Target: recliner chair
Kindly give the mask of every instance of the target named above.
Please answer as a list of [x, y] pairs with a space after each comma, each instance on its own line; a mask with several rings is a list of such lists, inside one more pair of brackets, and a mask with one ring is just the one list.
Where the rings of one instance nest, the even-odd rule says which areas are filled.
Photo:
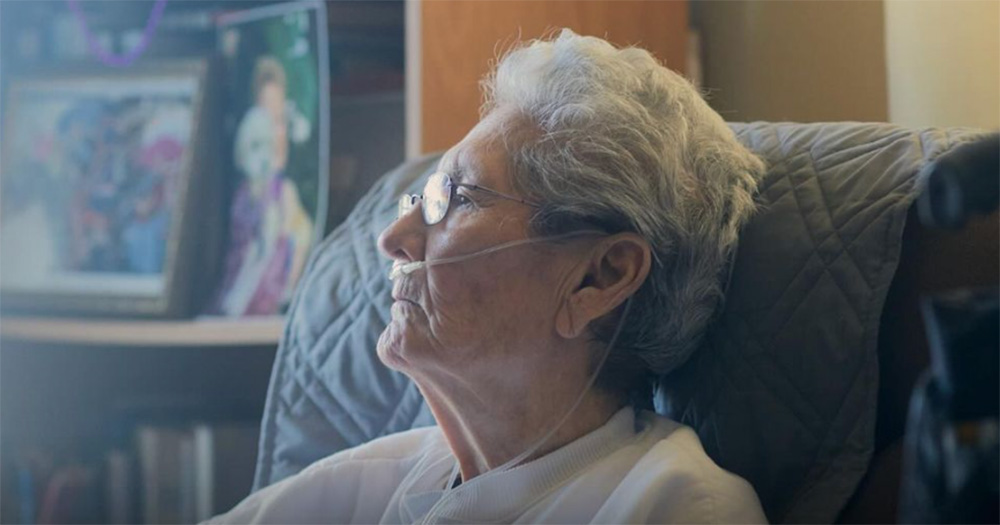
[[[995, 216], [954, 235], [924, 230], [909, 215], [911, 204], [921, 189], [920, 168], [950, 149], [980, 135], [968, 130], [912, 130], [884, 124], [840, 123], [816, 124], [731, 124], [740, 139], [769, 163], [769, 173], [761, 185], [760, 211], [743, 232], [726, 303], [700, 349], [686, 366], [659, 381], [655, 409], [694, 427], [714, 460], [753, 483], [771, 522], [886, 522], [895, 520], [902, 433], [910, 390], [928, 358], [916, 302], [920, 292], [997, 281], [997, 222]], [[434, 422], [414, 385], [406, 377], [382, 367], [373, 350], [387, 319], [389, 304], [388, 262], [376, 254], [375, 237], [393, 218], [399, 193], [414, 191], [436, 163], [437, 155], [408, 163], [382, 178], [313, 254], [291, 308], [285, 334], [277, 355], [265, 408], [255, 489], [287, 477], [319, 458], [377, 437]]]

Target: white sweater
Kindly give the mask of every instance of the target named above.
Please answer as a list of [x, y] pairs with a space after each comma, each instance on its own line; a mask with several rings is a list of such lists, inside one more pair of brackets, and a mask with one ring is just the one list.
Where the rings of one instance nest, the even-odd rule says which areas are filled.
[[[692, 429], [653, 413], [625, 408], [614, 415], [604, 426], [543, 457], [499, 474], [479, 476], [455, 488], [433, 515], [437, 522], [574, 523], [766, 523], [757, 495], [746, 481], [718, 467], [706, 454]], [[322, 459], [296, 475], [254, 493], [229, 512], [214, 518], [208, 523], [412, 523], [422, 520], [445, 492], [456, 462], [439, 427], [426, 427], [388, 436]]]

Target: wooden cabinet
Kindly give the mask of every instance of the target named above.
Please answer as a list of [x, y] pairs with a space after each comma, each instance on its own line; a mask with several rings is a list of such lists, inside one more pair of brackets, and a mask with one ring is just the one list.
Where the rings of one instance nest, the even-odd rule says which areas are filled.
[[406, 7], [407, 152], [409, 157], [449, 147], [462, 138], [477, 121], [481, 98], [478, 83], [500, 54], [515, 42], [552, 34], [560, 28], [567, 27], [581, 34], [601, 36], [618, 45], [637, 45], [648, 49], [669, 67], [680, 70], [685, 66], [688, 31], [688, 1], [628, 0], [518, 0], [496, 1], [456, 0], [409, 0]]

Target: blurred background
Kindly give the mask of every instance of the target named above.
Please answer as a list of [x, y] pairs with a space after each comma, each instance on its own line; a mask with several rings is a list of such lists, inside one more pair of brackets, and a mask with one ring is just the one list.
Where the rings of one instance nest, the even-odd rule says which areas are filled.
[[250, 491], [264, 398], [286, 311], [309, 252], [340, 223], [376, 179], [406, 159], [445, 148], [459, 140], [478, 118], [478, 80], [500, 53], [518, 39], [537, 37], [563, 27], [646, 48], [701, 87], [713, 107], [729, 121], [877, 121], [909, 126], [1000, 128], [1000, 3], [993, 0], [733, 1], [547, 1], [384, 0], [277, 2], [233, 0], [0, 0], [0, 521], [7, 523], [187, 523], [227, 510]]

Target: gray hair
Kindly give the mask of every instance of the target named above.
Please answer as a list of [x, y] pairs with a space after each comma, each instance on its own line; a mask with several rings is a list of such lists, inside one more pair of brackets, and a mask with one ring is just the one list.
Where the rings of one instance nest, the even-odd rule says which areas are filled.
[[[739, 143], [722, 118], [710, 108], [690, 81], [660, 65], [649, 52], [635, 47], [617, 48], [600, 38], [580, 36], [566, 29], [553, 39], [532, 41], [504, 54], [493, 73], [483, 79], [484, 116], [497, 109], [513, 110], [522, 122], [505, 134], [504, 142], [512, 163], [514, 186], [523, 195], [543, 205], [532, 220], [532, 228], [538, 235], [549, 235], [596, 226], [609, 232], [633, 231], [649, 241], [655, 262], [649, 276], [634, 296], [631, 310], [597, 384], [623, 394], [648, 396], [654, 377], [671, 372], [690, 357], [723, 297], [723, 273], [736, 244], [740, 228], [755, 210], [754, 196], [766, 166], [762, 161]], [[616, 324], [607, 321], [594, 329], [594, 337], [607, 342]], [[512, 142], [515, 133], [523, 138]]]

